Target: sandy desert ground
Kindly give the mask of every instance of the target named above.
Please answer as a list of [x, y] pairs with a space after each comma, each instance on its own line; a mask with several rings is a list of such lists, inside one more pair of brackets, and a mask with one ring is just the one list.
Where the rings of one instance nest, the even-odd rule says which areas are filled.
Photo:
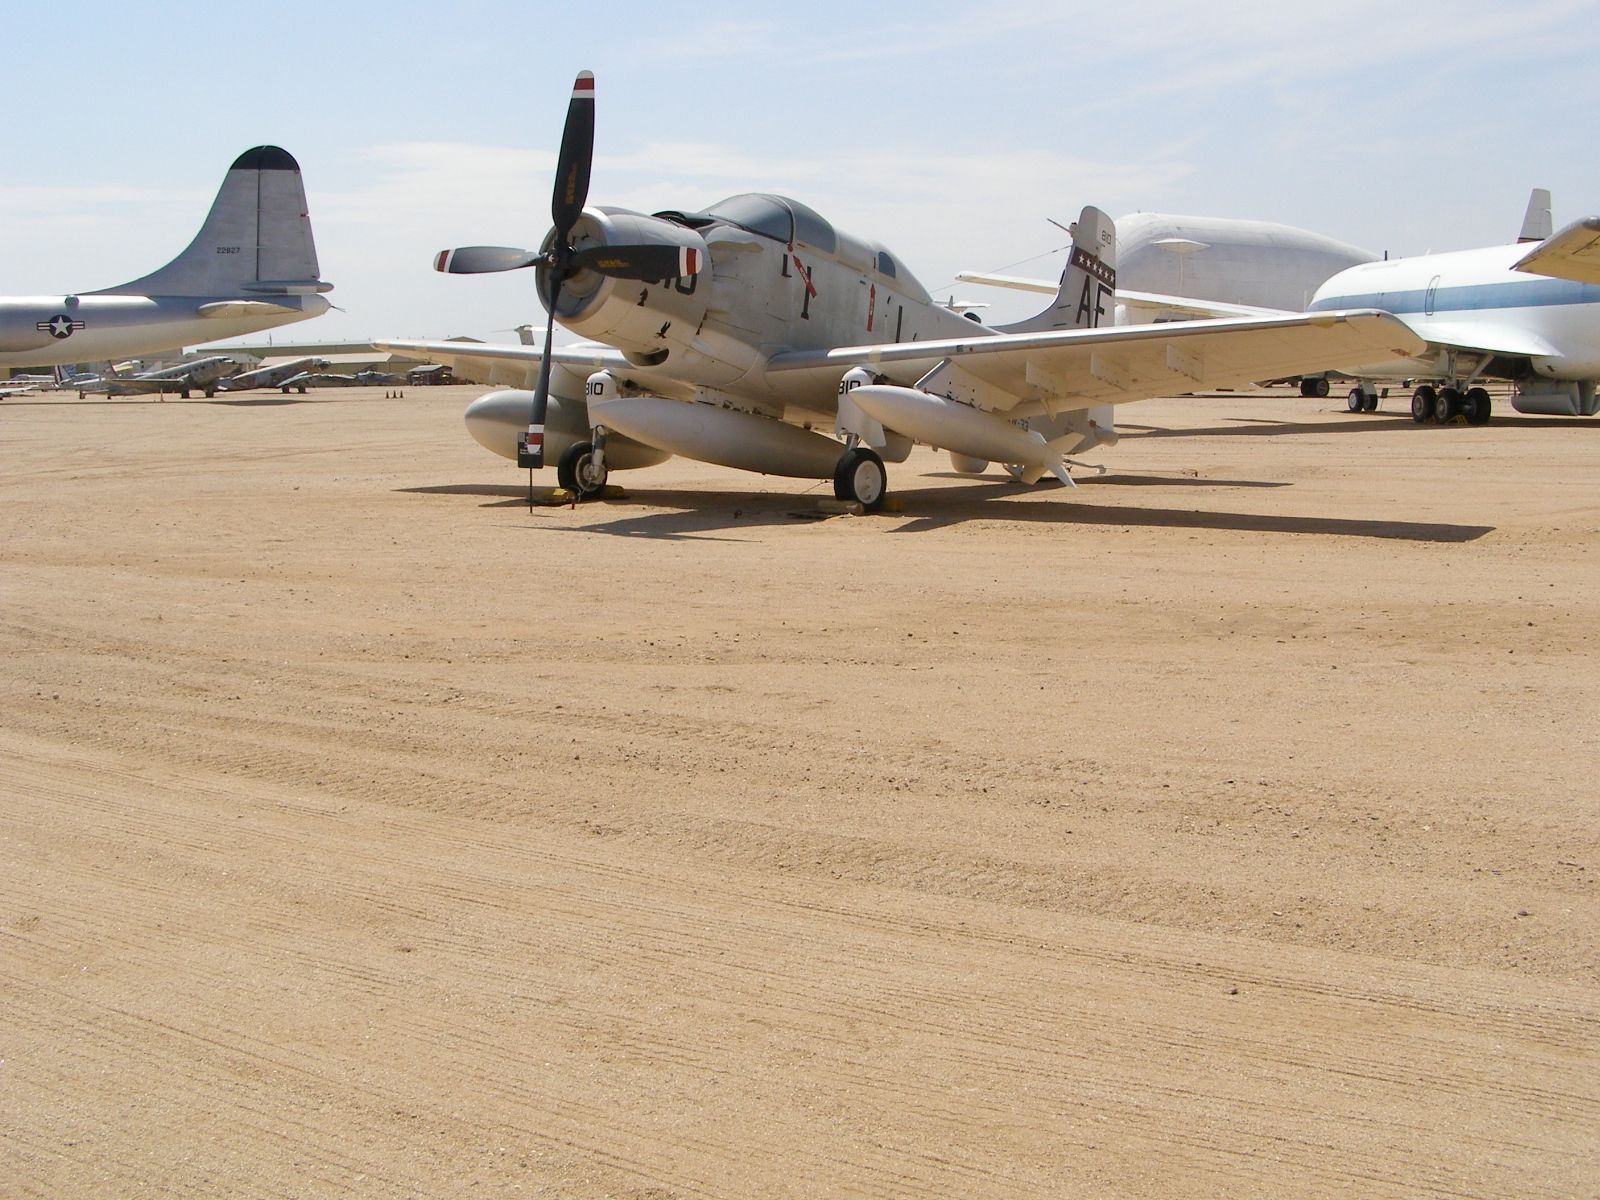
[[932, 451], [890, 471], [903, 513], [815, 519], [819, 487], [678, 462], [627, 477], [628, 500], [529, 512], [518, 472], [470, 442], [459, 419], [472, 388], [182, 401], [26, 396], [0, 403], [0, 1193], [7, 1196], [1140, 1197], [1570, 1197], [1600, 1194], [1600, 813], [1595, 694], [1600, 681], [1600, 422], [1503, 416], [1487, 427], [1441, 429], [1282, 394], [1155, 401], [1127, 408], [1111, 474], [1071, 491], [956, 479]]

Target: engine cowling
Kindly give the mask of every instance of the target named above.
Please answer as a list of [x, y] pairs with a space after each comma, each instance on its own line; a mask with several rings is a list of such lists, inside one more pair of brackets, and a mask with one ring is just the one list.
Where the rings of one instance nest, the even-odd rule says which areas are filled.
[[[650, 281], [614, 278], [593, 270], [580, 270], [564, 280], [555, 316], [564, 326], [585, 338], [602, 341], [646, 361], [663, 350], [688, 341], [703, 322], [708, 306], [710, 256], [706, 243], [697, 231], [664, 219], [617, 208], [586, 207], [571, 231], [571, 244], [576, 251], [613, 246], [653, 245], [695, 250], [707, 265], [700, 274]], [[539, 293], [548, 298], [550, 291], [547, 266], [537, 268]], [[553, 230], [541, 248], [548, 252], [554, 240]]]

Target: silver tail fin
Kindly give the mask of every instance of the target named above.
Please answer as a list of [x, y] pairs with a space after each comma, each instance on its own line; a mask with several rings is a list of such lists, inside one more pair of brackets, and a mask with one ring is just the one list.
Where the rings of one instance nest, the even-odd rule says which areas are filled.
[[96, 294], [127, 294], [208, 297], [310, 293], [330, 290], [332, 286], [321, 281], [300, 169], [291, 154], [276, 146], [257, 146], [240, 155], [231, 166], [201, 229], [187, 249], [164, 267], [148, 275]]
[[1535, 188], [1531, 191], [1521, 230], [1517, 239], [1519, 244], [1544, 241], [1552, 236], [1551, 194], [1548, 189]]
[[999, 327], [1003, 332], [1014, 333], [1098, 327], [1114, 322], [1116, 269], [1116, 237], [1114, 221], [1098, 208], [1086, 205], [1073, 229], [1074, 241], [1053, 304], [1041, 313], [1022, 322]]

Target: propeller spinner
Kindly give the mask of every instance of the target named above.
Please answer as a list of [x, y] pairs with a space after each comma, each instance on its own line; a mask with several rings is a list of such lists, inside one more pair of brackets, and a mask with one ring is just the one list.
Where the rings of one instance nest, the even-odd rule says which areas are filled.
[[544, 426], [549, 394], [553, 329], [563, 284], [584, 269], [622, 279], [659, 280], [698, 274], [705, 267], [705, 255], [697, 247], [668, 244], [636, 244], [589, 246], [579, 250], [572, 245], [572, 231], [585, 209], [592, 165], [594, 134], [594, 75], [582, 70], [575, 79], [559, 153], [551, 209], [554, 231], [544, 252], [510, 247], [469, 246], [441, 252], [434, 260], [434, 269], [443, 273], [475, 274], [544, 266], [550, 294], [544, 298], [549, 312], [544, 341], [544, 352], [526, 434], [518, 435], [518, 467], [537, 468], [543, 466]]

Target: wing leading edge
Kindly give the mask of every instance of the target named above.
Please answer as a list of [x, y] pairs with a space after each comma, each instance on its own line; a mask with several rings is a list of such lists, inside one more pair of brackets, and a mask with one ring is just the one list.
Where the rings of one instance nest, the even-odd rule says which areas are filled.
[[1514, 270], [1582, 283], [1600, 284], [1600, 216], [1591, 216], [1573, 222], [1537, 245], [1513, 265]]

